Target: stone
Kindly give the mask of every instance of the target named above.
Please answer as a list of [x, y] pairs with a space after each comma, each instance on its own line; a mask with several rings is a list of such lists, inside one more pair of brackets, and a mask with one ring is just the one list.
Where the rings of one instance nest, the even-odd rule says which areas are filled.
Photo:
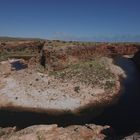
[[[120, 75], [123, 75], [123, 70], [119, 67], [113, 64], [112, 59], [108, 58], [103, 58], [104, 61], [106, 59], [107, 66], [114, 75], [114, 79], [115, 83], [112, 89], [107, 90], [102, 86], [100, 87], [96, 86], [92, 86], [84, 84], [85, 83], [78, 82], [74, 79], [70, 80], [70, 79], [65, 80], [57, 78], [48, 74], [44, 74], [36, 71], [37, 70], [32, 69], [32, 73], [27, 72], [30, 67], [18, 71], [14, 71], [7, 77], [0, 77], [0, 82], [1, 80], [5, 85], [0, 87], [0, 100], [1, 98], [0, 107], [2, 109], [8, 110], [23, 111], [40, 112], [44, 113], [55, 114], [61, 114], [68, 113], [75, 115], [79, 114], [80, 115], [86, 115], [92, 118], [98, 116], [104, 108], [113, 104], [117, 102], [121, 93], [121, 82], [119, 78]], [[92, 115], [88, 115], [87, 111], [92, 112], [96, 112]], [[42, 79], [40, 77], [43, 75]], [[84, 77], [87, 77], [88, 75]]]
[[3, 134], [0, 138], [0, 140], [36, 140], [103, 140], [107, 137], [106, 136], [103, 132], [104, 131], [107, 129], [111, 129], [110, 128], [109, 126], [102, 126], [91, 124], [87, 124], [89, 125], [82, 125], [84, 126], [76, 125], [70, 126], [63, 128], [64, 127], [59, 127], [56, 125], [39, 125], [31, 126], [29, 127], [16, 132], [4, 133]]

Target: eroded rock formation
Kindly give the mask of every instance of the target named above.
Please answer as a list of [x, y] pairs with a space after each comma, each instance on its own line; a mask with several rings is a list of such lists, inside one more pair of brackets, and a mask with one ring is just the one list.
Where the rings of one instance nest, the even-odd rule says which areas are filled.
[[72, 64], [74, 63], [78, 63], [79, 61], [83, 61], [89, 59], [91, 59], [95, 57], [104, 56], [109, 56], [109, 57], [113, 55], [133, 55], [140, 50], [140, 45], [134, 44], [100, 44], [96, 46], [58, 46], [59, 47], [52, 46], [48, 46], [48, 43], [46, 42], [43, 48], [42, 53], [42, 63], [46, 69], [54, 71], [56, 70], [60, 70], [67, 67]]
[[67, 127], [65, 128], [59, 127], [56, 125], [40, 125], [32, 126], [16, 132], [16, 129], [14, 128], [0, 129], [1, 132], [4, 132], [2, 133], [0, 133], [1, 137], [0, 136], [0, 140], [30, 140], [28, 139], [33, 140], [103, 140], [107, 137], [106, 136], [104, 133], [107, 129], [111, 129], [110, 128], [109, 126], [100, 126], [92, 124], [88, 124], [90, 125], [80, 126], [76, 125]]

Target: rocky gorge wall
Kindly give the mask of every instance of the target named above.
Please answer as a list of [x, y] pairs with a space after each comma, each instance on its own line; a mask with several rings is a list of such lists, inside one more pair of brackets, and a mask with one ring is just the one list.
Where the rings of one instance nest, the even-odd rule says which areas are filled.
[[[28, 62], [30, 63], [40, 63], [44, 66], [46, 70], [52, 71], [59, 70], [63, 69], [69, 66], [69, 65], [78, 63], [79, 61], [83, 61], [87, 60], [94, 59], [94, 57], [104, 56], [108, 56], [111, 57], [117, 55], [134, 55], [133, 61], [140, 67], [139, 58], [140, 60], [140, 45], [135, 43], [100, 43], [97, 45], [77, 45], [73, 44], [69, 45], [65, 44], [58, 46], [50, 46], [48, 42], [50, 41], [36, 40], [25, 40], [17, 41], [13, 40], [15, 41], [0, 41], [0, 61], [7, 60], [5, 59], [12, 58], [22, 58], [28, 60], [30, 59], [32, 60]], [[32, 58], [36, 58], [35, 59], [31, 59]]]
[[117, 55], [133, 55], [140, 50], [140, 45], [136, 44], [115, 44], [107, 44], [95, 46], [63, 46], [58, 47], [48, 46], [46, 42], [42, 50], [42, 56], [41, 60], [42, 66], [43, 64], [45, 68], [52, 71], [59, 70], [60, 70], [67, 67], [72, 64], [74, 64], [80, 61], [90, 60], [91, 59], [95, 57], [104, 56], [109, 56], [109, 57]]
[[[104, 43], [106, 44], [100, 44], [97, 46], [91, 45], [87, 46], [83, 46], [69, 45], [54, 47], [56, 46], [49, 46], [47, 42], [30, 42], [26, 41], [22, 42], [16, 42], [15, 44], [11, 42], [5, 43], [6, 44], [1, 43], [0, 52], [0, 57], [5, 55], [7, 56], [3, 59], [12, 58], [22, 58], [26, 59], [27, 57], [31, 61], [27, 61], [29, 66], [31, 65], [28, 63], [35, 64], [39, 64], [39, 60], [41, 63], [45, 68], [45, 70], [55, 71], [60, 70], [69, 67], [69, 65], [75, 64], [81, 62], [81, 61], [85, 61], [90, 62], [88, 61], [93, 60], [97, 57], [103, 56], [107, 56], [110, 57], [118, 55], [120, 59], [120, 55], [134, 55], [133, 61], [138, 65], [139, 65], [140, 53], [139, 49], [140, 47], [138, 44], [110, 44]], [[53, 81], [51, 80], [43, 84], [43, 80], [48, 80], [49, 75], [45, 75], [45, 74], [34, 71], [35, 67], [31, 68], [32, 67], [28, 67], [32, 69], [27, 69], [20, 71], [12, 71], [10, 75], [8, 76], [3, 76], [5, 80], [9, 78], [13, 78], [11, 82], [12, 85], [16, 79], [18, 81], [17, 83], [21, 82], [18, 86], [5, 92], [3, 95], [4, 95], [8, 93], [8, 91], [9, 91], [9, 95], [7, 96], [11, 96], [10, 100], [12, 99], [17, 103], [21, 103], [22, 99], [24, 101], [29, 101], [32, 97], [34, 102], [35, 100], [35, 105], [39, 106], [43, 101], [43, 99], [45, 104], [50, 99], [49, 105], [48, 103], [47, 107], [56, 100], [53, 93], [54, 87], [58, 86], [60, 89], [62, 80], [58, 82], [53, 84]], [[78, 135], [75, 139], [80, 136], [81, 136], [81, 133], [84, 133], [85, 135], [81, 137], [80, 138], [81, 140], [84, 136], [85, 139], [92, 137], [92, 132], [97, 131], [97, 130], [96, 126], [91, 132], [91, 127], [87, 127], [83, 130], [84, 127], [78, 126], [78, 130], [82, 128], [82, 132], [80, 131], [80, 134], [77, 130], [77, 125], [76, 128], [68, 130], [68, 133], [70, 133], [74, 131], [76, 135]], [[59, 100], [64, 104], [67, 98], [66, 98], [69, 92], [72, 93], [80, 98], [79, 96], [82, 90], [83, 89], [85, 90], [85, 86], [84, 88], [82, 88], [82, 86], [78, 84], [78, 87], [77, 85], [71, 88], [72, 89], [68, 88], [67, 94], [65, 89], [64, 95], [57, 99], [57, 101], [59, 101], [58, 99], [65, 99], [63, 100]], [[101, 100], [97, 102], [100, 103], [101, 108], [104, 109], [104, 106], [108, 106], [106, 105], [112, 106], [112, 104], [109, 104], [109, 100], [112, 101], [115, 97], [115, 101], [118, 98], [119, 94], [113, 89], [116, 93], [115, 96], [109, 96], [111, 92], [111, 91], [108, 90], [107, 94], [99, 96], [97, 97], [101, 97], [107, 101]], [[84, 69], [87, 72], [90, 68], [90, 72], [90, 76], [88, 76], [89, 74], [89, 73], [86, 73], [86, 77], [80, 76], [83, 79], [87, 79], [93, 75], [94, 75], [94, 73], [92, 73], [96, 68], [99, 65], [93, 65], [95, 64], [88, 63], [89, 68], [84, 65], [83, 67], [79, 67]], [[9, 61], [14, 61], [14, 60], [9, 59], [8, 62], [4, 64], [4, 66], [2, 63], [1, 67], [4, 69], [0, 70], [0, 71], [5, 72], [5, 66], [8, 67], [7, 63], [10, 65], [8, 69], [11, 70], [11, 65], [19, 63], [16, 59], [15, 62], [13, 62], [9, 63]], [[134, 87], [133, 90], [128, 89], [128, 91], [132, 91], [133, 95], [136, 88], [137, 90], [137, 86], [139, 87], [139, 82], [133, 81], [127, 86], [130, 87]], [[131, 65], [131, 61], [129, 66], [127, 62], [126, 74], [128, 75], [128, 79], [132, 74], [132, 80], [135, 74], [132, 72], [129, 74], [128, 68], [132, 69], [135, 65]], [[54, 118], [55, 122], [57, 117], [58, 119], [59, 124], [61, 120], [65, 121], [68, 123], [72, 124], [71, 122], [66, 120], [67, 116], [64, 116], [65, 120], [60, 118], [58, 116]], [[27, 126], [31, 125], [32, 124], [37, 124], [37, 122], [34, 117], [31, 117], [31, 124], [30, 125], [28, 121]], [[82, 115], [82, 119], [77, 118], [84, 124], [88, 122], [88, 120], [86, 116], [84, 122], [84, 117]], [[41, 123], [44, 124], [46, 119], [46, 115], [44, 120], [42, 118], [39, 113], [40, 119], [37, 116], [37, 120], [42, 121]], [[24, 118], [26, 115], [24, 111], [20, 122], [22, 125], [22, 120], [25, 119], [25, 123], [26, 123], [28, 116], [26, 119]], [[11, 133], [10, 135], [6, 134], [3, 134], [2, 138], [5, 139], [9, 139], [10, 136], [11, 138]], [[84, 113], [91, 117], [91, 115], [86, 111], [91, 109], [90, 105], [88, 108], [84, 110]], [[19, 139], [18, 133], [13, 133], [13, 139]], [[99, 71], [99, 69], [97, 70], [99, 74], [108, 73], [103, 68], [102, 66], [103, 71]], [[70, 82], [65, 81], [63, 86], [66, 90], [66, 85], [70, 85]], [[96, 112], [93, 111], [94, 114], [99, 115], [98, 113], [100, 110], [99, 106], [95, 111]], [[51, 92], [45, 92], [49, 89], [48, 86], [49, 88], [51, 83], [52, 88]], [[23, 92], [22, 88], [19, 91], [19, 87], [25, 87], [25, 92]], [[44, 137], [48, 139], [48, 137], [46, 133], [48, 134], [48, 130], [43, 136]], [[29, 139], [29, 137], [25, 138], [24, 135], [26, 133], [23, 133], [23, 138], [20, 137], [22, 139]], [[24, 93], [25, 93], [27, 92], [27, 98], [23, 98]], [[69, 120], [76, 121], [70, 116], [68, 116]], [[37, 137], [36, 134], [34, 139], [35, 139], [39, 137], [40, 139], [40, 134], [38, 137], [38, 130], [37, 132]], [[120, 111], [116, 113], [123, 115], [124, 110], [123, 109], [121, 114]], [[130, 105], [129, 109], [130, 107], [131, 109], [130, 101], [127, 105], [126, 103], [126, 108]], [[96, 74], [97, 75], [97, 79], [104, 77]], [[0, 124], [6, 122], [0, 119], [0, 120]], [[62, 137], [63, 135], [65, 131], [66, 130], [62, 129]], [[6, 113], [6, 115], [8, 119], [12, 119]], [[17, 123], [18, 119], [15, 119], [15, 123], [17, 126]], [[48, 128], [46, 125], [44, 129], [43, 127], [43, 131]], [[102, 57], [105, 62], [108, 59], [104, 59], [106, 57]], [[91, 94], [92, 97], [96, 97], [95, 94]], [[62, 91], [60, 92], [55, 92], [59, 94], [60, 96]], [[84, 91], [83, 93], [85, 93], [86, 97], [88, 93]], [[116, 67], [111, 71], [116, 71]], [[3, 101], [7, 101], [4, 96]], [[31, 131], [27, 127], [27, 132]], [[58, 137], [58, 133], [56, 134], [57, 133], [53, 134]], [[69, 74], [69, 70], [66, 74], [68, 76]], [[52, 93], [52, 98], [47, 95], [51, 95]], [[107, 76], [106, 80], [109, 80], [108, 76]], [[4, 82], [3, 78], [0, 82]], [[122, 84], [122, 83], [119, 79], [120, 85]], [[0, 88], [4, 88], [2, 84]], [[35, 95], [39, 95], [37, 99]], [[37, 105], [38, 101], [40, 100], [40, 103]], [[69, 105], [67, 101], [65, 105]], [[68, 138], [72, 137], [70, 136], [72, 135], [68, 135]], [[132, 60], [127, 58], [125, 58], [130, 61]], [[73, 102], [71, 102], [70, 105], [73, 105]], [[14, 108], [9, 108], [10, 111]], [[90, 135], [87, 135], [88, 134], [90, 129]], [[110, 81], [109, 83], [109, 90], [110, 88]], [[132, 84], [132, 83], [138, 83], [133, 85]], [[24, 110], [25, 108], [24, 109], [20, 107], [21, 111], [22, 109]], [[4, 115], [4, 120], [5, 120], [6, 117]], [[58, 74], [62, 72], [58, 71]], [[94, 78], [90, 78], [92, 79], [96, 79], [96, 77]], [[31, 78], [32, 82], [29, 82]], [[30, 89], [28, 93], [27, 91], [28, 89]], [[12, 91], [16, 92], [12, 94]], [[43, 98], [43, 92], [45, 96]], [[90, 97], [89, 99], [92, 99], [92, 101], [94, 100]], [[92, 106], [93, 109], [96, 106]], [[38, 129], [41, 126], [37, 126]], [[36, 133], [34, 128], [33, 134], [34, 132]], [[42, 131], [41, 133], [41, 137], [42, 139]], [[93, 92], [94, 87], [91, 91]], [[79, 70], [77, 74], [78, 76], [79, 72]], [[135, 76], [139, 79], [137, 75]], [[35, 92], [35, 88], [36, 90], [38, 92]], [[46, 96], [50, 98], [45, 98]], [[117, 88], [120, 89], [120, 86]], [[137, 99], [140, 99], [140, 98], [137, 97]], [[119, 73], [116, 75], [120, 75]], [[116, 79], [113, 81], [117, 81]], [[111, 114], [115, 114], [115, 113], [111, 113]], [[112, 123], [108, 123], [110, 125]], [[31, 133], [31, 137], [33, 137], [32, 135]], [[95, 138], [95, 134], [93, 137]], [[0, 98], [2, 99], [3, 96]], [[76, 69], [73, 70], [76, 71]], [[70, 100], [69, 97], [68, 100]], [[14, 109], [17, 110], [17, 108]], [[35, 111], [35, 109], [32, 110]], [[121, 126], [120, 125], [119, 130]], [[62, 105], [61, 108], [62, 110]], [[92, 118], [93, 120], [93, 115]], [[48, 118], [47, 119], [50, 121]], [[96, 122], [91, 122], [94, 123]], [[65, 124], [67, 123], [62, 123]]]

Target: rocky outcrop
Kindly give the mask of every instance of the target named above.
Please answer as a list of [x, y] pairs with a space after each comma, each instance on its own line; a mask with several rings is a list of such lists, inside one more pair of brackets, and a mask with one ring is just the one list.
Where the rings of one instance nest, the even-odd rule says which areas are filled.
[[[39, 73], [35, 68], [27, 67], [26, 69], [26, 63], [20, 60], [16, 60], [5, 62], [9, 67], [9, 63], [13, 67], [19, 65], [25, 67], [20, 69], [7, 68], [7, 72], [11, 74], [4, 77], [2, 73], [4, 65], [3, 62], [0, 65], [0, 69], [1, 81], [3, 81], [2, 85], [0, 89], [0, 94], [1, 100], [0, 105], [0, 109], [17, 110], [21, 111], [24, 110], [36, 112], [55, 113], [55, 114], [64, 113], [72, 114], [90, 111], [95, 112], [100, 112], [104, 107], [108, 106], [117, 101], [119, 97], [121, 88], [120, 85], [119, 77], [124, 72], [116, 66], [107, 58], [99, 59], [99, 61], [94, 60], [97, 52], [97, 54], [105, 52], [107, 50], [102, 51], [98, 48], [90, 47], [76, 47], [72, 46], [64, 47], [50, 47], [45, 44], [42, 50], [43, 42], [33, 42], [21, 42], [6, 44], [2, 44], [1, 50], [3, 49], [4, 52], [10, 49], [10, 51], [14, 51], [16, 55], [22, 53], [24, 53], [27, 48], [30, 58], [33, 55], [38, 56], [40, 51], [42, 52], [42, 56], [41, 63], [49, 70], [47, 74]], [[48, 73], [52, 70], [64, 69], [69, 66], [68, 72], [65, 70], [58, 74], [58, 78], [55, 74]], [[31, 65], [35, 63], [37, 64], [38, 60], [32, 58], [28, 61], [27, 66]], [[70, 77], [63, 78], [65, 74]], [[99, 113], [94, 113], [95, 117]], [[9, 52], [12, 57], [13, 53]], [[78, 65], [73, 67], [74, 64], [78, 64]], [[86, 67], [88, 69], [85, 71]], [[117, 69], [119, 69], [117, 74]], [[17, 49], [21, 49], [20, 51]], [[22, 55], [19, 56], [22, 57]]]
[[37, 57], [43, 46], [44, 42], [45, 41], [8, 41], [6, 42], [0, 42], [0, 61], [5, 60], [7, 60], [9, 58], [21, 58], [28, 59], [32, 57]]
[[[107, 107], [117, 102], [120, 96], [122, 88], [121, 85], [121, 78], [125, 78], [125, 74], [122, 69], [114, 64], [111, 58], [103, 57], [106, 56], [110, 57], [113, 55], [132, 55], [136, 53], [134, 60], [139, 66], [139, 45], [135, 44], [124, 45], [116, 44], [103, 44], [99, 46], [62, 46], [54, 47], [39, 41], [35, 42], [26, 41], [22, 42], [13, 42], [1, 43], [0, 52], [1, 60], [5, 60], [8, 58], [25, 58], [23, 59], [10, 59], [7, 61], [0, 61], [0, 109], [2, 110], [27, 111], [41, 113], [45, 113], [46, 117], [49, 114], [55, 116], [65, 115], [72, 118], [71, 120], [82, 121], [89, 119], [90, 120], [98, 116]], [[51, 139], [83, 139], [87, 140], [100, 139], [104, 139], [106, 135], [102, 134], [103, 127], [94, 125], [76, 126], [72, 126], [64, 128], [57, 127], [56, 125], [46, 126], [45, 124], [40, 126], [33, 126], [17, 132], [15, 128], [0, 129], [1, 140], [5, 140], [9, 139], [13, 140], [20, 139]], [[29, 66], [38, 64], [40, 60], [45, 69], [42, 73], [34, 67], [27, 67]], [[28, 58], [32, 58], [27, 62], [23, 60]], [[40, 53], [41, 51], [41, 57], [39, 60]]]
[[28, 139], [33, 140], [104, 140], [106, 137], [106, 135], [104, 134], [106, 130], [111, 132], [112, 131], [109, 126], [100, 126], [92, 124], [90, 124], [88, 125], [82, 126], [78, 125], [70, 126], [65, 128], [59, 127], [56, 125], [40, 125], [32, 126], [16, 132], [16, 129], [14, 128], [9, 128], [1, 129], [1, 131], [0, 136], [1, 134], [0, 140], [30, 140]]
[[[73, 45], [66, 45], [63, 43], [61, 43], [61, 46], [49, 46], [49, 41], [41, 41], [43, 40], [38, 41], [32, 40], [17, 41], [13, 40], [15, 41], [1, 41], [0, 44], [0, 61], [5, 60], [9, 58], [18, 58], [29, 59], [37, 56], [37, 60], [35, 60], [35, 63], [41, 61], [41, 63], [46, 69], [51, 70], [59, 70], [64, 68], [74, 63], [76, 63], [82, 60], [90, 59], [94, 57], [101, 56], [123, 55], [132, 55], [136, 53], [140, 49], [140, 45], [139, 44], [135, 44], [129, 43], [131, 44], [121, 43], [100, 43], [97, 45], [88, 45], [84, 46], [80, 45], [79, 46]], [[42, 52], [41, 59], [40, 56], [40, 52]]]
[[52, 46], [48, 46], [47, 41], [43, 48], [42, 53], [42, 57], [41, 62], [47, 70], [53, 71], [60, 70], [67, 67], [72, 64], [89, 59], [91, 59], [95, 57], [103, 56], [122, 55], [132, 55], [136, 53], [140, 48], [140, 45], [134, 44], [125, 45], [121, 44], [101, 44], [97, 46], [57, 46], [59, 47]]
[[[54, 75], [40, 73], [33, 69], [27, 68], [16, 70], [11, 71], [10, 75], [5, 77], [2, 73], [0, 73], [1, 77], [2, 85], [0, 89], [0, 100], [1, 98], [0, 107], [2, 109], [8, 110], [25, 111], [23, 110], [34, 112], [41, 112], [51, 114], [65, 114], [84, 115], [88, 116], [92, 118], [98, 116], [102, 111], [105, 107], [114, 104], [118, 100], [120, 95], [121, 89], [119, 76], [123, 74], [123, 70], [117, 66], [112, 63], [112, 59], [107, 58], [103, 58], [95, 61], [83, 63], [77, 66], [66, 71], [66, 77], [64, 77], [65, 71], [63, 75], [63, 73], [59, 73], [58, 77]], [[16, 63], [20, 60], [14, 60], [10, 63]], [[2, 62], [0, 66], [1, 67], [5, 66]], [[86, 112], [92, 113], [91, 116]], [[9, 66], [8, 74], [11, 68]], [[70, 78], [67, 77], [69, 74]]]

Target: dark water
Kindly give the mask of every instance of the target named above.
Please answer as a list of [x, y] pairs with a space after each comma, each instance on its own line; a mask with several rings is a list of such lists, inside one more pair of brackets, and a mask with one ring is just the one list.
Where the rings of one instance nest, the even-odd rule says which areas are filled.
[[58, 116], [53, 116], [44, 114], [40, 114], [28, 112], [16, 112], [0, 111], [0, 126], [4, 127], [11, 126], [18, 126], [19, 128], [23, 128], [31, 125], [40, 124], [49, 124], [56, 123], [61, 126], [65, 126], [73, 124], [80, 124], [93, 123], [103, 125], [108, 125], [112, 126], [115, 131], [118, 135], [127, 135], [130, 133], [137, 131], [137, 129], [140, 129], [140, 74], [137, 69], [134, 63], [131, 59], [121, 57], [114, 59], [116, 60], [116, 64], [118, 65], [126, 72], [127, 78], [123, 81], [124, 91], [118, 103], [115, 105], [106, 109], [95, 121], [95, 119], [90, 121], [85, 118], [77, 117], [75, 119], [75, 116], [69, 114]]
[[[89, 123], [91, 120], [91, 116], [95, 113], [94, 112], [92, 113], [91, 111], [90, 116], [87, 112], [87, 114], [82, 116], [81, 115], [67, 114], [55, 115], [39, 113], [31, 112], [27, 112], [25, 111], [21, 112], [9, 111], [5, 110], [1, 110], [0, 113], [0, 127], [8, 127], [17, 126], [17, 128], [22, 129], [29, 126], [33, 125], [42, 124], [57, 124], [58, 126], [65, 127], [71, 125], [83, 125]], [[88, 117], [89, 115], [90, 117]]]
[[12, 61], [11, 66], [12, 68], [18, 71], [19, 70], [21, 70], [27, 68], [27, 65], [20, 62], [20, 60], [18, 60], [13, 62]]
[[127, 76], [127, 78], [123, 81], [124, 91], [118, 103], [115, 105], [106, 109], [102, 115], [96, 119], [97, 120], [92, 122], [95, 122], [96, 124], [100, 124], [102, 125], [106, 124], [112, 126], [118, 134], [126, 134], [130, 133], [134, 131], [134, 132], [138, 129], [140, 129], [140, 74], [134, 63], [131, 59], [121, 57], [114, 59], [116, 60], [116, 64], [120, 66], [125, 72]]

